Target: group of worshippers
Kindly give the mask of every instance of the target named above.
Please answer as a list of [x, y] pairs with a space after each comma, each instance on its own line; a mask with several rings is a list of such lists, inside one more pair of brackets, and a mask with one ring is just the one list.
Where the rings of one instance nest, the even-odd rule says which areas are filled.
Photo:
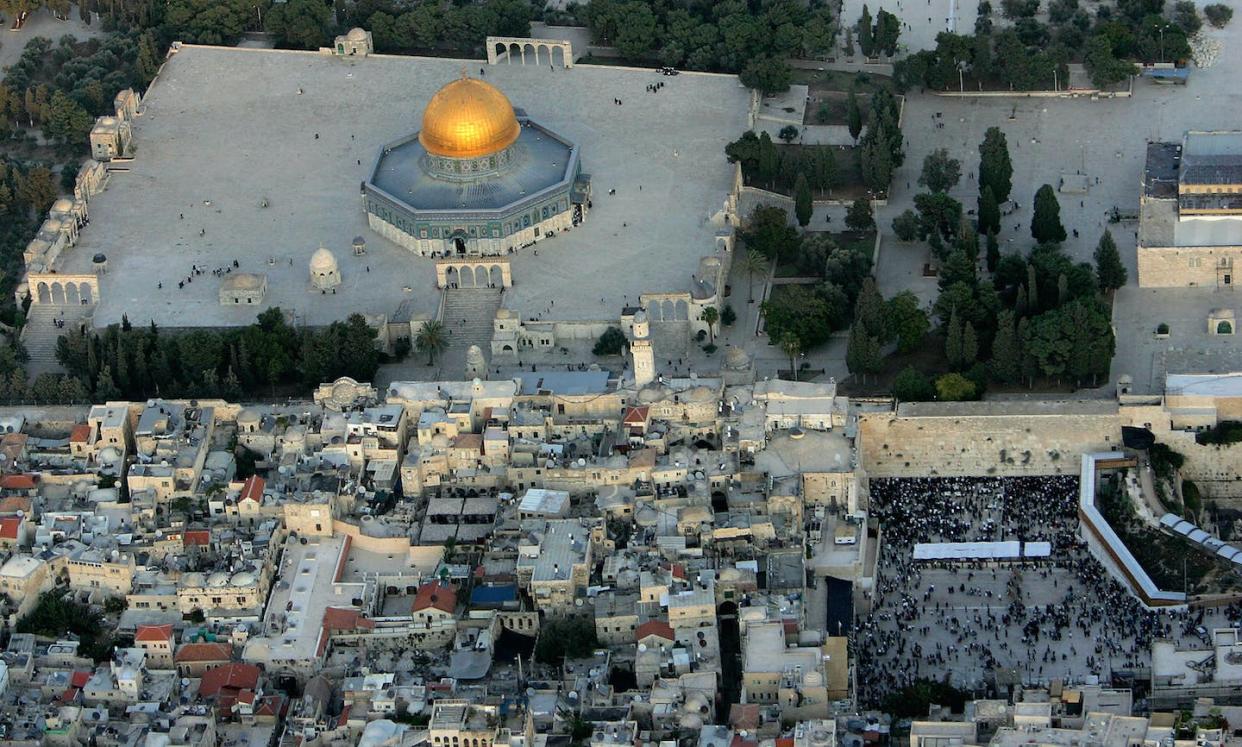
[[[1114, 672], [1149, 667], [1151, 641], [1162, 637], [1177, 641], [1204, 624], [1208, 630], [1242, 618], [1242, 606], [1157, 612], [1146, 609], [1092, 556], [1077, 531], [1078, 476], [1028, 476], [1007, 478], [949, 477], [878, 479], [870, 480], [870, 514], [879, 521], [881, 549], [874, 590], [868, 594], [869, 610], [858, 610], [850, 636], [858, 667], [860, 701], [873, 706], [921, 679], [941, 680], [947, 673], [958, 688], [979, 691], [997, 669], [1017, 669], [1025, 683], [1047, 683], [1055, 677], [1074, 683], [1096, 674], [1105, 683]], [[914, 561], [913, 548], [917, 543], [1014, 541], [1051, 543], [1051, 556], [1039, 559]]]

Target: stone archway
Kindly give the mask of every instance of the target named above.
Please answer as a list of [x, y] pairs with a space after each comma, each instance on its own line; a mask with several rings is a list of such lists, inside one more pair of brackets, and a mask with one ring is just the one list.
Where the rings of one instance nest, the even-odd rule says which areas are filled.
[[674, 303], [670, 300], [667, 299], [661, 302], [661, 321], [673, 321], [675, 318], [675, 308]]
[[678, 300], [675, 305], [675, 319], [678, 321], [689, 321], [689, 307], [687, 302], [683, 300]]
[[460, 267], [459, 271], [461, 278], [460, 288], [472, 288], [477, 287], [474, 267], [468, 265]]
[[451, 288], [454, 287], [460, 287], [460, 275], [457, 267], [451, 266], [446, 269], [446, 285]]
[[492, 265], [488, 270], [488, 283], [489, 287], [504, 287], [502, 267], [496, 265]]
[[53, 283], [51, 287], [51, 295], [52, 303], [56, 305], [64, 305], [66, 301], [65, 297], [64, 286], [60, 283]]
[[47, 282], [39, 282], [36, 287], [36, 293], [33, 299], [34, 303], [47, 304], [51, 302], [50, 288]]
[[[526, 37], [498, 37], [490, 36], [485, 39], [489, 65], [500, 64], [502, 57], [506, 64], [512, 64], [515, 55], [524, 66], [528, 61], [533, 64], [549, 64], [554, 66], [558, 64], [566, 68], [572, 68], [574, 59], [571, 41], [556, 39], [538, 39]], [[560, 59], [556, 59], [558, 50]]]
[[65, 289], [66, 303], [73, 305], [80, 305], [80, 296], [77, 283], [70, 282], [65, 284]]

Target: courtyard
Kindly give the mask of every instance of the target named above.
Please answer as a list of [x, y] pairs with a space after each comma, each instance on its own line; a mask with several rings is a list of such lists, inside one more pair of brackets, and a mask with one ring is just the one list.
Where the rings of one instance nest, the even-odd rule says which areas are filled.
[[[867, 596], [854, 631], [862, 671], [869, 672], [859, 697], [875, 702], [919, 678], [940, 681], [949, 676], [955, 688], [986, 691], [998, 670], [1009, 670], [1024, 684], [1102, 682], [1150, 666], [1152, 640], [1182, 641], [1197, 619], [1180, 610], [1146, 610], [1087, 549], [1079, 537], [1076, 476], [1031, 476], [1015, 478], [929, 478], [872, 480], [871, 513], [880, 520], [881, 544], [874, 591]], [[1007, 562], [913, 560], [915, 543], [1008, 541], [1049, 542], [1051, 554], [1046, 558]], [[1206, 610], [1203, 624], [1209, 628], [1228, 623], [1220, 610]]]
[[[262, 306], [220, 306], [216, 269], [267, 274], [269, 287], [262, 305], [293, 310], [302, 324], [323, 325], [356, 312], [391, 317], [436, 313], [440, 301], [432, 260], [411, 254], [368, 230], [358, 191], [382, 146], [420, 129], [422, 107], [438, 88], [464, 73], [483, 75], [533, 118], [582, 146], [583, 171], [592, 175], [594, 203], [585, 224], [511, 256], [515, 286], [505, 291], [504, 304], [524, 315], [558, 320], [613, 319], [642, 293], [688, 291], [700, 257], [713, 252], [719, 224], [710, 219], [723, 208], [733, 173], [722, 146], [746, 128], [749, 93], [731, 76], [686, 74], [668, 79], [659, 94], [645, 91], [656, 76], [651, 70], [581, 66], [568, 69], [513, 65], [482, 66], [477, 61], [381, 56], [345, 61], [311, 53], [185, 46], [173, 57], [151, 88], [134, 128], [135, 159], [115, 166], [106, 190], [91, 201], [91, 221], [77, 247], [62, 257], [61, 273], [87, 272], [97, 251], [109, 257], [94, 320], [97, 326], [128, 320], [170, 327], [243, 325], [252, 321]], [[308, 267], [310, 255], [322, 244], [334, 252], [344, 281], [334, 294], [310, 289]], [[356, 235], [366, 239], [366, 253], [355, 257], [350, 244]]]
[[[1196, 361], [1210, 359], [1214, 370], [1236, 369], [1242, 360], [1230, 338], [1208, 338], [1205, 314], [1214, 307], [1237, 308], [1237, 291], [1208, 289], [1147, 290], [1138, 288], [1135, 255], [1137, 221], [1109, 224], [1108, 213], [1115, 207], [1136, 213], [1148, 140], [1180, 140], [1186, 130], [1236, 129], [1242, 110], [1242, 94], [1232, 76], [1242, 61], [1242, 24], [1231, 24], [1224, 29], [1205, 28], [1204, 33], [1222, 44], [1220, 57], [1212, 67], [1194, 69], [1187, 86], [1164, 86], [1136, 78], [1132, 97], [1115, 99], [1006, 97], [963, 98], [908, 92], [902, 124], [907, 146], [904, 164], [895, 172], [888, 205], [879, 209], [876, 222], [887, 233], [876, 278], [885, 297], [910, 288], [928, 305], [937, 297], [936, 278], [922, 276], [928, 252], [924, 244], [899, 242], [891, 235], [891, 219], [913, 206], [913, 196], [923, 190], [916, 184], [925, 155], [941, 147], [962, 162], [962, 181], [950, 194], [972, 211], [977, 203], [978, 146], [987, 128], [997, 126], [1006, 134], [1014, 170], [1012, 196], [1019, 209], [1002, 218], [1001, 251], [1025, 253], [1034, 245], [1029, 229], [1034, 192], [1043, 184], [1058, 185], [1062, 175], [1087, 175], [1087, 194], [1058, 194], [1062, 221], [1070, 236], [1062, 246], [1075, 261], [1091, 262], [1095, 246], [1106, 228], [1112, 231], [1130, 279], [1115, 295], [1113, 317], [1118, 347], [1107, 392], [1122, 374], [1132, 376], [1136, 394], [1162, 390], [1164, 373], [1195, 370]], [[1173, 328], [1168, 339], [1155, 340], [1153, 332], [1161, 321]]]

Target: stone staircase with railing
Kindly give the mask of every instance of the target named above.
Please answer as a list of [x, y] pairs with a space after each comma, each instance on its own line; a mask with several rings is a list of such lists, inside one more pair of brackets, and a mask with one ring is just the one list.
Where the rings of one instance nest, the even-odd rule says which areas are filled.
[[[41, 373], [63, 373], [64, 369], [56, 359], [57, 342], [59, 337], [90, 318], [94, 306], [76, 306], [49, 304], [32, 304], [27, 312], [26, 321], [21, 334], [21, 339], [30, 358], [26, 368], [31, 382]], [[64, 328], [56, 326], [56, 322], [61, 319], [65, 320]]]
[[486, 358], [490, 359], [490, 348], [493, 332], [493, 322], [496, 312], [501, 306], [503, 289], [477, 288], [444, 289], [445, 294], [441, 319], [446, 330], [450, 332], [448, 347], [441, 357], [441, 376], [449, 381], [464, 378], [466, 352], [471, 345], [478, 345], [483, 351]]

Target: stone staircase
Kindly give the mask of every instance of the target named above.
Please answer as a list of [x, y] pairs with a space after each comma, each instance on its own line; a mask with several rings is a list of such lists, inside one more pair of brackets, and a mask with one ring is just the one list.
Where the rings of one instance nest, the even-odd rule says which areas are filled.
[[451, 332], [449, 346], [441, 357], [440, 368], [442, 377], [447, 380], [458, 380], [464, 377], [465, 360], [466, 352], [471, 345], [478, 345], [489, 360], [495, 313], [501, 306], [503, 289], [475, 288], [443, 290], [445, 295], [441, 320], [446, 329]]
[[[63, 373], [64, 369], [56, 359], [57, 342], [60, 336], [90, 317], [94, 306], [78, 306], [47, 304], [32, 304], [29, 309], [21, 338], [30, 357], [27, 369], [31, 382], [41, 373]], [[66, 319], [66, 325], [63, 329], [57, 327], [55, 323], [57, 319]]]

